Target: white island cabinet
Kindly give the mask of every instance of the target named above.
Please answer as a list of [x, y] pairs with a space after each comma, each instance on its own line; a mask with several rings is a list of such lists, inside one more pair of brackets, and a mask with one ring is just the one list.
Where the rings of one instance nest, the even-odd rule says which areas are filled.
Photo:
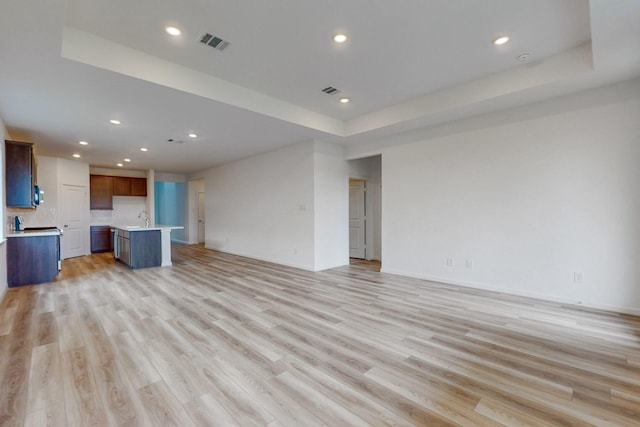
[[[180, 226], [157, 225], [152, 227], [130, 226], [111, 226], [114, 230], [114, 256], [121, 261], [133, 268], [142, 268], [154, 266], [171, 266], [171, 239], [170, 234], [172, 230], [185, 228]], [[142, 235], [138, 233], [149, 233]], [[159, 232], [159, 239], [156, 237]], [[144, 247], [150, 245], [154, 247]]]

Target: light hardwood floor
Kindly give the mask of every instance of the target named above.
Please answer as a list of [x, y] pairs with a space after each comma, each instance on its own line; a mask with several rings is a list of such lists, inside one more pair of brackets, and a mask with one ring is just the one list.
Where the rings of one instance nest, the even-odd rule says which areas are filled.
[[427, 282], [377, 272], [375, 264], [361, 262], [317, 274], [206, 250], [199, 246], [175, 246], [173, 267], [131, 271], [104, 254], [65, 260], [61, 277], [55, 283], [10, 289], [0, 305], [0, 426], [118, 426], [216, 425], [221, 426], [355, 426], [528, 425], [533, 426], [640, 425], [640, 318]]

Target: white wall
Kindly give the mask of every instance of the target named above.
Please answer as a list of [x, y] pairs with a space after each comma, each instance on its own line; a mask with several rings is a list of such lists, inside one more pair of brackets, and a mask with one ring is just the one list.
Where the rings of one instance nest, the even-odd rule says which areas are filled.
[[179, 174], [171, 173], [156, 171], [155, 174], [155, 181], [174, 182], [186, 182], [187, 180], [187, 176], [183, 174]]
[[[640, 125], [640, 91], [635, 81], [501, 114], [519, 120], [505, 124], [421, 140], [417, 142], [383, 149], [382, 173], [384, 186], [383, 210], [383, 271], [549, 299], [640, 314], [640, 220]], [[581, 282], [573, 282], [576, 271], [584, 276]], [[453, 258], [454, 266], [447, 266], [447, 258]], [[466, 260], [473, 262], [467, 269]]]
[[314, 266], [314, 159], [314, 142], [308, 142], [294, 145], [211, 169], [204, 172], [206, 197], [206, 247], [222, 251], [306, 269], [313, 270]]
[[10, 139], [1, 116], [0, 118], [0, 186], [0, 216], [3, 218], [0, 235], [0, 300], [1, 302], [8, 288], [6, 252], [6, 241], [4, 236], [9, 232], [8, 227], [9, 222], [6, 211], [5, 186], [5, 148], [4, 139]]
[[316, 141], [314, 145], [314, 235], [314, 249], [315, 253], [314, 270], [321, 270], [349, 264], [348, 215], [348, 168], [341, 146]]
[[315, 141], [310, 141], [294, 145], [205, 171], [206, 213], [205, 247], [309, 270], [319, 270], [348, 264], [348, 171], [341, 146]]

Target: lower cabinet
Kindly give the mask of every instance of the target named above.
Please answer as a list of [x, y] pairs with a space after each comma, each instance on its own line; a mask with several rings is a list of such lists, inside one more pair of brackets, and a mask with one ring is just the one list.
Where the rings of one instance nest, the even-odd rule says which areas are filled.
[[111, 227], [107, 226], [90, 226], [91, 253], [106, 252], [113, 252], [113, 236]]
[[54, 235], [52, 236], [15, 237], [7, 239], [7, 278], [9, 287], [14, 287], [18, 286], [52, 282], [56, 277], [58, 273], [58, 258], [59, 242], [60, 236]]
[[116, 239], [115, 258], [135, 269], [160, 266], [162, 262], [161, 243], [161, 234], [160, 230], [155, 230], [127, 231], [118, 229], [116, 232]]

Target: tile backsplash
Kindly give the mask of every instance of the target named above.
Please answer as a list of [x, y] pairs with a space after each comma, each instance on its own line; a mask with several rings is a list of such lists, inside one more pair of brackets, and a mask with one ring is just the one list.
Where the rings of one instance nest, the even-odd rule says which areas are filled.
[[14, 216], [22, 216], [23, 220], [22, 227], [33, 227], [54, 226], [58, 226], [57, 215], [56, 209], [45, 205], [41, 205], [36, 209], [23, 209], [7, 208], [6, 213], [7, 217], [5, 219], [5, 230], [10, 233], [14, 228]]
[[146, 197], [113, 196], [113, 210], [90, 210], [90, 225], [143, 225], [144, 221], [138, 218], [139, 213], [144, 210], [148, 210], [146, 206]]

